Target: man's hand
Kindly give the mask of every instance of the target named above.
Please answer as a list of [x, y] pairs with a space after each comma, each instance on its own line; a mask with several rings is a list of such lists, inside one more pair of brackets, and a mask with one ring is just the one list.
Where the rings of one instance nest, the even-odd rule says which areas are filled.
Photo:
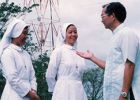
[[95, 56], [93, 53], [88, 50], [86, 51], [88, 52], [80, 52], [78, 51], [76, 52], [78, 56], [79, 54], [79, 56], [92, 61], [93, 63], [97, 64], [100, 68], [105, 69], [105, 64], [106, 62], [105, 61], [100, 59], [96, 57]]
[[77, 51], [76, 53], [80, 56], [86, 59], [90, 59], [94, 56], [93, 55], [88, 49], [87, 52], [81, 52]]

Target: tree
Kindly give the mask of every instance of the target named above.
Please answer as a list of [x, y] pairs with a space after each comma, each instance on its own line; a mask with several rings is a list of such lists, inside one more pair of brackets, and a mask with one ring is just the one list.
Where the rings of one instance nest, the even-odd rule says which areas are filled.
[[27, 7], [20, 8], [22, 7], [19, 6], [14, 4], [14, 2], [13, 2], [9, 4], [7, 0], [6, 1], [1, 3], [0, 6], [0, 34], [1, 32], [0, 37], [1, 39], [5, 30], [6, 23], [10, 18], [15, 17], [21, 13], [25, 13], [25, 12], [29, 13], [32, 12], [32, 8], [36, 6], [38, 6], [38, 4], [34, 4], [27, 8]]
[[88, 97], [88, 100], [103, 100], [103, 85], [102, 87], [103, 83], [103, 75], [104, 73], [102, 72], [104, 71], [99, 68], [94, 68], [96, 69], [90, 69], [85, 72], [83, 76], [83, 81], [84, 87]]
[[2, 73], [0, 69], [0, 97], [1, 95], [5, 85], [5, 81], [6, 83], [4, 76], [3, 78]]
[[47, 100], [45, 99], [50, 100], [51, 100], [51, 95], [49, 95], [48, 90], [48, 88], [45, 76], [47, 67], [48, 67], [49, 58], [47, 54], [48, 53], [44, 53], [40, 55], [39, 55], [38, 59], [33, 60], [33, 63], [36, 74], [38, 86], [37, 94], [38, 93], [41, 99], [42, 100]]

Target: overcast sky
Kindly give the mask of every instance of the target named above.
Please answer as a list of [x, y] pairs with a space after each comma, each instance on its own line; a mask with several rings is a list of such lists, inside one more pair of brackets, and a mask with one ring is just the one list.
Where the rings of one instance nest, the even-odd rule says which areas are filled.
[[[100, 17], [102, 9], [102, 5], [103, 5], [109, 2], [116, 1], [123, 3], [126, 8], [127, 12], [127, 18], [125, 22], [126, 25], [136, 30], [136, 32], [140, 34], [140, 17], [139, 19], [140, 13], [140, 7], [139, 9], [140, 4], [140, 0], [59, 0], [59, 15], [61, 19], [61, 23], [70, 22], [74, 23], [77, 26], [79, 35], [78, 42], [78, 46], [79, 50], [85, 51], [88, 49], [92, 51], [96, 55], [104, 59], [105, 59], [108, 52], [109, 42], [110, 44], [110, 39], [112, 35], [111, 31], [104, 28], [103, 24], [101, 22], [101, 17]], [[10, 1], [14, 1], [18, 2], [22, 0], [8, 0]], [[38, 0], [34, 0], [36, 1]]]
[[107, 54], [110, 41], [110, 39], [112, 35], [111, 31], [104, 28], [103, 24], [101, 23], [101, 19], [100, 17], [102, 9], [102, 5], [113, 1], [118, 1], [122, 3], [123, 3], [127, 10], [127, 18], [125, 22], [126, 25], [130, 27], [135, 28], [140, 35], [140, 20], [139, 16], [140, 16], [139, 8], [140, 4], [140, 0], [61, 0], [60, 4], [63, 6], [60, 6], [61, 10], [61, 18], [62, 22], [75, 22], [78, 27], [79, 36], [79, 40], [78, 45], [79, 43], [79, 49], [86, 51], [88, 49], [94, 52], [95, 54], [96, 55], [100, 57], [105, 58]]

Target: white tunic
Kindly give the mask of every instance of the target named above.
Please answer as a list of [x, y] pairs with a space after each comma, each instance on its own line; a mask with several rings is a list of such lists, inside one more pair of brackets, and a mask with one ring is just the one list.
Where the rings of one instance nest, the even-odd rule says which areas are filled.
[[[87, 100], [87, 97], [83, 87], [81, 79], [83, 74], [84, 68], [85, 70], [85, 64], [84, 59], [80, 57], [76, 54], [75, 49], [71, 46], [64, 44], [62, 47], [55, 49], [52, 53], [46, 75], [46, 77], [48, 84], [49, 89], [48, 90], [49, 92], [53, 92], [52, 100]], [[57, 82], [56, 79], [56, 75], [57, 77]]]
[[[137, 36], [134, 32], [127, 28], [122, 24], [114, 30], [114, 35], [112, 39], [112, 43], [109, 54], [106, 61], [105, 71], [104, 78], [104, 100], [118, 100], [119, 97], [121, 92], [123, 83], [124, 71], [125, 66], [124, 66], [127, 59], [136, 64], [135, 69], [133, 83], [133, 87], [132, 85], [133, 91], [135, 86], [134, 85], [134, 81], [137, 80], [137, 86], [140, 90], [140, 85], [138, 85], [138, 81], [140, 84], [140, 73], [139, 76], [139, 80], [137, 75], [137, 77], [135, 77], [138, 71], [135, 70], [140, 70], [140, 66], [137, 66], [136, 61], [137, 63], [138, 58], [136, 57], [140, 54], [138, 54], [139, 46], [139, 40]], [[139, 94], [140, 95], [140, 91], [136, 93], [134, 90], [134, 94], [135, 96]], [[140, 97], [137, 99], [135, 97], [135, 100], [138, 100], [140, 99]], [[135, 89], [136, 91], [136, 88]]]
[[27, 94], [31, 88], [35, 90], [37, 89], [37, 85], [36, 81], [35, 74], [30, 57], [30, 56], [27, 52], [23, 50], [19, 47], [13, 44], [10, 44], [4, 51], [1, 58], [2, 66], [3, 66], [2, 68], [4, 76], [6, 79], [6, 84], [4, 90], [2, 94], [1, 100], [29, 100], [29, 98], [25, 96], [27, 95]]

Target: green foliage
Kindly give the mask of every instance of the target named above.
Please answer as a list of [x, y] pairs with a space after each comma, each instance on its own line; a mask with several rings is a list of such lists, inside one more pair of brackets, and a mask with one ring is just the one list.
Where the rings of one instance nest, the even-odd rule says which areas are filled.
[[3, 2], [0, 4], [0, 37], [1, 39], [5, 30], [4, 27], [5, 29], [5, 25], [8, 20], [13, 17], [16, 17], [19, 13], [23, 13], [27, 12], [28, 13], [32, 12], [32, 8], [40, 5], [38, 4], [34, 4], [29, 7], [25, 7], [21, 8], [20, 6], [14, 4], [14, 2], [13, 2], [9, 4], [7, 1]]
[[20, 12], [21, 12], [21, 7], [20, 7], [16, 5], [12, 2], [11, 4], [6, 3], [8, 2], [3, 2], [2, 4], [1, 2], [0, 9], [0, 21], [3, 22], [8, 22], [6, 21], [10, 18], [8, 17], [15, 16]]
[[0, 70], [0, 97], [1, 95], [5, 85], [6, 80], [5, 79], [2, 75], [2, 72]]
[[100, 69], [100, 68], [96, 68], [94, 69], [90, 69], [85, 72], [83, 76], [83, 82], [85, 89], [86, 92], [88, 97], [88, 100], [103, 100], [103, 89], [102, 91], [103, 85], [102, 87], [103, 83], [103, 70]]
[[31, 6], [27, 8], [28, 7], [22, 7], [24, 8], [20, 11], [23, 12], [28, 12], [28, 13], [32, 12], [32, 8], [37, 7], [35, 6], [39, 6], [39, 4], [35, 4], [31, 5]]
[[33, 63], [36, 74], [38, 86], [37, 89], [38, 87], [37, 92], [39, 96], [40, 96], [41, 100], [46, 100], [47, 97], [47, 100], [51, 100], [50, 97], [51, 99], [51, 95], [49, 95], [48, 90], [48, 88], [45, 77], [47, 67], [48, 67], [49, 58], [47, 54], [48, 53], [43, 53], [45, 54], [39, 55], [38, 59], [34, 60], [33, 59]]

